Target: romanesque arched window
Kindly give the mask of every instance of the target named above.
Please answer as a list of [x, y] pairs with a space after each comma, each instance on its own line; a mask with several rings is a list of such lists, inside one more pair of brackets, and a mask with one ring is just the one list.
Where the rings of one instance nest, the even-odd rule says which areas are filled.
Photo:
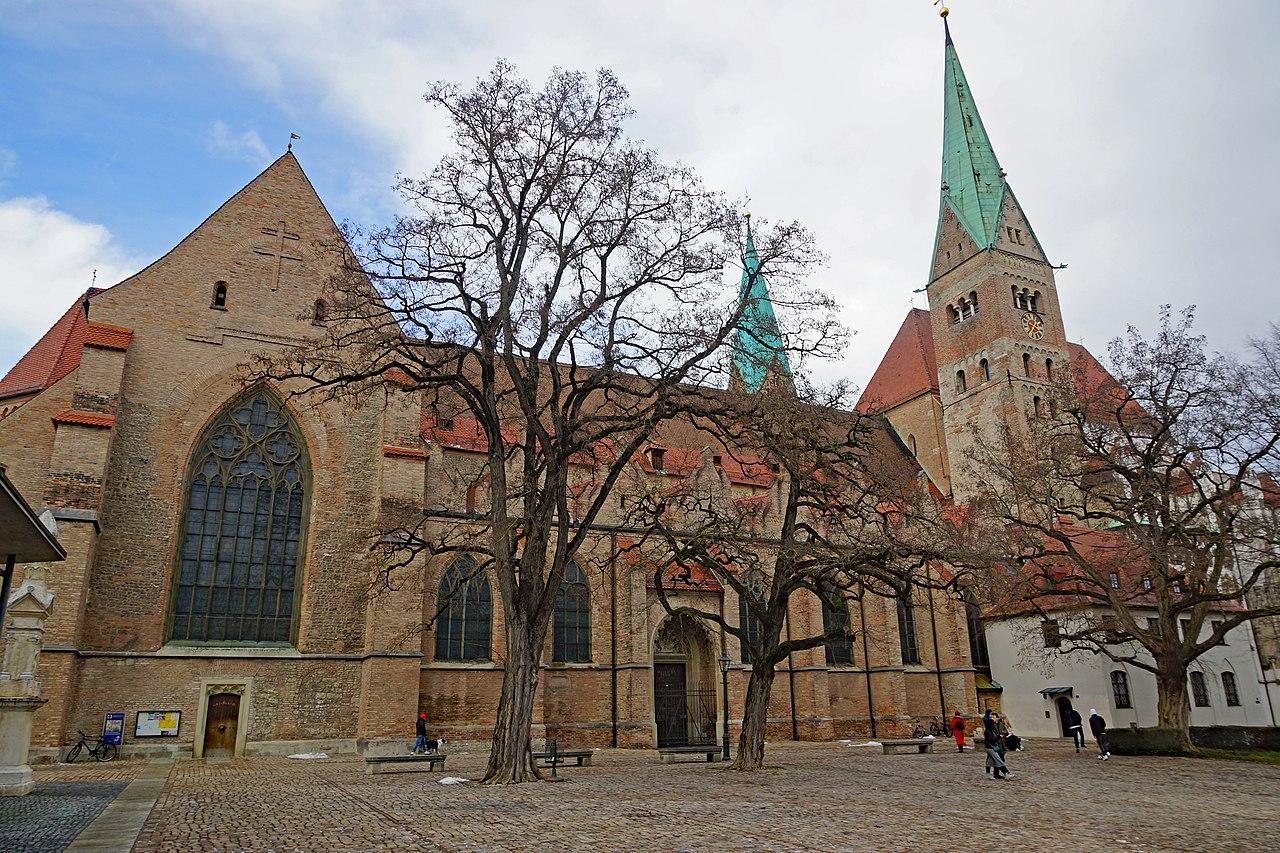
[[1132, 707], [1131, 699], [1127, 675], [1123, 670], [1113, 670], [1110, 675], [1112, 685], [1114, 705], [1118, 709], [1127, 709]]
[[438, 590], [435, 659], [460, 661], [487, 660], [491, 657], [491, 630], [492, 602], [490, 586], [487, 577], [472, 558], [463, 556], [454, 561], [444, 573]]
[[985, 358], [980, 360], [980, 371], [983, 383], [991, 380], [991, 373], [989, 361]]
[[553, 662], [591, 662], [590, 639], [590, 593], [585, 575], [574, 562], [568, 562], [565, 568], [564, 577], [555, 597], [553, 615]]
[[[751, 613], [746, 595], [739, 595], [739, 625], [745, 635], [740, 641], [742, 662], [747, 663], [751, 662], [751, 647], [759, 644], [763, 633], [763, 626], [760, 620]], [[746, 578], [744, 582], [753, 597], [761, 601], [767, 597], [763, 580], [759, 576], [753, 575]]]
[[309, 495], [309, 475], [305, 449], [296, 427], [277, 397], [260, 386], [233, 403], [208, 426], [196, 446], [186, 480], [186, 500], [170, 626], [170, 639], [182, 641], [290, 642], [294, 637], [303, 535]]

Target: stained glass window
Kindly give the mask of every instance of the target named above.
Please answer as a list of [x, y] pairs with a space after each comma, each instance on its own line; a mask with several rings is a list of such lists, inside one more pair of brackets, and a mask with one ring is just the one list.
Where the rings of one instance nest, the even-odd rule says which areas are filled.
[[293, 638], [298, 573], [308, 494], [307, 462], [298, 430], [278, 400], [265, 389], [256, 389], [234, 404], [208, 427], [199, 442], [188, 473], [186, 503], [170, 633], [172, 640], [204, 641], [290, 642]]
[[590, 642], [590, 595], [586, 577], [575, 563], [569, 562], [565, 568], [564, 578], [556, 595], [553, 616], [553, 660], [560, 662], [587, 662], [591, 661]]
[[442, 577], [439, 590], [436, 630], [435, 660], [489, 660], [491, 656], [491, 627], [492, 605], [490, 585], [484, 573], [471, 557], [460, 557], [451, 564]]

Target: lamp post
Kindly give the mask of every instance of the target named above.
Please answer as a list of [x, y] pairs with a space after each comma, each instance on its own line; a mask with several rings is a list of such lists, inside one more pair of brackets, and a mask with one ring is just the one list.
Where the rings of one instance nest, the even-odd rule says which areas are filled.
[[728, 674], [732, 662], [728, 654], [722, 654], [719, 659], [720, 669], [722, 674], [723, 710], [723, 760], [729, 760], [730, 754], [729, 716], [728, 701]]

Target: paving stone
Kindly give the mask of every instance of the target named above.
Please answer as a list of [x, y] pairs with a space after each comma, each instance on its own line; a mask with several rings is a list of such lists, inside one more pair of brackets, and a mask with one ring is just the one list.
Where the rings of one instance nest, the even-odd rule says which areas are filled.
[[71, 842], [127, 785], [128, 781], [55, 781], [38, 782], [34, 790], [26, 796], [0, 798], [0, 849], [6, 853], [41, 853], [64, 850]]
[[451, 753], [447, 773], [367, 775], [355, 756], [311, 763], [258, 757], [214, 764], [184, 759], [174, 768], [137, 841], [136, 851], [223, 850], [427, 850], [468, 851], [549, 849], [723, 851], [1081, 849], [1096, 850], [1280, 850], [1280, 766], [1210, 760], [1115, 756], [1106, 763], [1057, 742], [1031, 742], [1028, 751], [1011, 755], [1012, 781], [987, 781], [981, 753], [883, 756], [879, 749], [830, 744], [769, 744], [767, 771], [747, 775], [704, 762], [662, 765], [653, 751], [607, 750], [597, 754], [595, 767], [561, 769], [562, 782], [500, 787], [437, 784], [442, 775], [481, 776], [484, 753]]

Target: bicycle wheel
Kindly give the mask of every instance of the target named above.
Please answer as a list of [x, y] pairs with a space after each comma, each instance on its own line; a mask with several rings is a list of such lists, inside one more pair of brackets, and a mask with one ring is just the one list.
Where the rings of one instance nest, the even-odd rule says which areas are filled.
[[97, 757], [100, 762], [106, 762], [114, 760], [118, 754], [118, 749], [116, 745], [112, 743], [103, 743], [97, 753]]
[[74, 745], [68, 752], [65, 759], [65, 763], [74, 763], [79, 756], [84, 746], [83, 742]]

